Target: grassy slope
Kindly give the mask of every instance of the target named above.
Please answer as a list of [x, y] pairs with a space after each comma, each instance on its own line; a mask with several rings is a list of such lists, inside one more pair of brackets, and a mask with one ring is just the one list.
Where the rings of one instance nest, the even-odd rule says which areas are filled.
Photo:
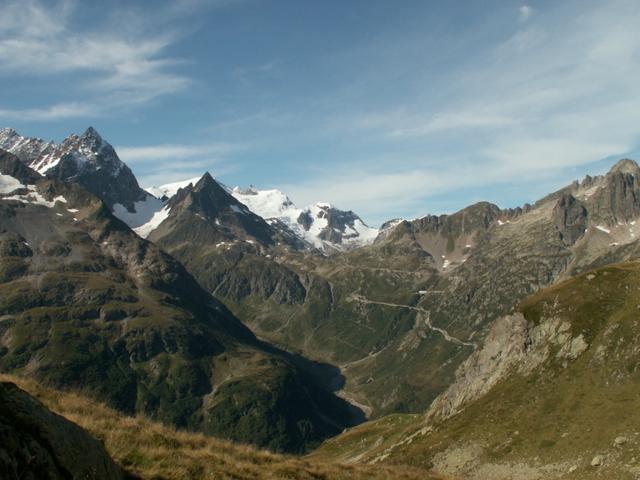
[[[557, 358], [557, 347], [551, 346], [547, 360], [529, 375], [512, 374], [494, 387], [487, 395], [471, 404], [461, 413], [440, 424], [434, 425], [430, 433], [419, 433], [425, 425], [423, 420], [408, 416], [389, 417], [372, 424], [365, 424], [327, 442], [313, 457], [326, 461], [333, 458], [344, 461], [354, 457], [361, 461], [371, 460], [386, 453], [385, 462], [426, 467], [443, 461], [444, 452], [454, 464], [468, 454], [471, 463], [492, 473], [492, 478], [509, 478], [517, 470], [521, 476], [512, 478], [535, 478], [547, 464], [546, 478], [602, 478], [633, 479], [640, 473], [640, 411], [637, 407], [640, 401], [640, 262], [628, 262], [588, 273], [546, 289], [526, 299], [519, 308], [533, 325], [554, 318], [570, 322], [572, 336], [583, 335], [590, 347], [573, 362]], [[598, 453], [606, 457], [604, 467], [590, 467], [591, 459]], [[621, 436], [628, 440], [623, 446], [614, 447], [614, 440]], [[388, 450], [401, 439], [407, 439], [413, 434], [413, 439]]]
[[0, 375], [0, 380], [13, 382], [40, 400], [51, 410], [71, 420], [87, 430], [94, 436], [102, 440], [111, 456], [128, 471], [146, 479], [188, 480], [211, 479], [357, 479], [411, 479], [434, 480], [443, 478], [418, 468], [388, 466], [353, 466], [316, 462], [297, 457], [279, 455], [245, 446], [207, 437], [200, 434], [176, 430], [142, 417], [127, 417], [101, 404], [80, 395], [47, 388], [32, 380], [14, 376]]

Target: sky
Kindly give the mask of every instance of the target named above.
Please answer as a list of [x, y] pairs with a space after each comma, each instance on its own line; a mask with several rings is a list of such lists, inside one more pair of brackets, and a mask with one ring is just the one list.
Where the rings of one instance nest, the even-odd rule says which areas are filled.
[[299, 207], [318, 200], [356, 211], [371, 226], [396, 217], [408, 218], [451, 212], [483, 199], [508, 208], [530, 202], [586, 174], [604, 173], [616, 159], [640, 153], [640, 7], [636, 0], [565, 1], [280, 0], [76, 1], [0, 0], [0, 126], [11, 126], [24, 135], [58, 141], [93, 125], [132, 169], [143, 187], [195, 177], [208, 170], [224, 184], [282, 189]]

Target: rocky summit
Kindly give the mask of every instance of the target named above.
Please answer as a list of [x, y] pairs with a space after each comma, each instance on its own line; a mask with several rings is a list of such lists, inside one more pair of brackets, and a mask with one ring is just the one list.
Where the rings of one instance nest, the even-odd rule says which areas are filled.
[[41, 139], [21, 136], [14, 129], [0, 129], [0, 148], [15, 155], [28, 166], [45, 177], [78, 184], [101, 199], [116, 215], [132, 227], [137, 227], [146, 222], [161, 202], [141, 188], [129, 167], [122, 162], [111, 145], [103, 139], [94, 128], [90, 127], [81, 135], [71, 134], [62, 143], [46, 142]]

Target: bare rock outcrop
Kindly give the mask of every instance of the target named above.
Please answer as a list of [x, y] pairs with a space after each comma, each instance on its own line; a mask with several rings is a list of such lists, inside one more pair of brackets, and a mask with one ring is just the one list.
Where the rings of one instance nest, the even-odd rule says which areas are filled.
[[456, 380], [448, 389], [435, 399], [427, 413], [427, 420], [440, 420], [445, 419], [459, 412], [469, 403], [483, 396], [500, 381], [513, 373], [527, 375], [549, 358], [562, 362], [575, 359], [589, 347], [582, 334], [576, 336], [572, 335], [569, 322], [556, 317], [547, 318], [535, 325], [527, 321], [522, 313], [510, 314], [494, 321], [486, 338], [483, 347], [472, 354], [460, 366], [456, 372]]
[[13, 478], [25, 480], [58, 479], [76, 479], [119, 480], [124, 478], [121, 470], [111, 459], [101, 443], [75, 424], [64, 418], [51, 412], [38, 401], [12, 383], [2, 382], [0, 386], [0, 478]]

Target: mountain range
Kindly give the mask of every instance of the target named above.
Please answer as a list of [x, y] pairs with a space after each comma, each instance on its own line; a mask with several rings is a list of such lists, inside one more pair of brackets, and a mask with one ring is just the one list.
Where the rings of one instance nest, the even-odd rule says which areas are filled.
[[296, 358], [261, 342], [219, 302], [202, 289], [180, 263], [137, 235], [113, 215], [104, 202], [76, 184], [43, 177], [6, 151], [0, 155], [0, 244], [1, 268], [0, 303], [1, 329], [0, 366], [4, 371], [23, 372], [58, 387], [83, 389], [126, 413], [139, 412], [183, 428], [197, 429], [278, 450], [299, 451], [352, 423], [351, 407], [312, 380]]
[[[637, 395], [634, 298], [640, 237], [640, 167], [630, 159], [619, 160], [605, 175], [588, 176], [530, 204], [507, 209], [482, 201], [453, 214], [389, 220], [378, 229], [369, 228], [356, 214], [321, 203], [298, 209], [282, 191], [226, 187], [206, 172], [199, 178], [143, 189], [112, 147], [91, 127], [80, 136], [72, 135], [59, 144], [21, 136], [9, 128], [0, 132], [0, 370], [32, 377], [53, 387], [78, 389], [128, 414], [144, 414], [168, 424], [280, 451], [306, 452], [330, 437], [312, 456], [323, 460], [410, 465], [464, 478], [583, 478], [608, 473], [611, 478], [633, 478], [634, 417], [621, 414]], [[577, 427], [606, 432], [593, 440]], [[619, 412], [605, 426], [606, 411]]]

